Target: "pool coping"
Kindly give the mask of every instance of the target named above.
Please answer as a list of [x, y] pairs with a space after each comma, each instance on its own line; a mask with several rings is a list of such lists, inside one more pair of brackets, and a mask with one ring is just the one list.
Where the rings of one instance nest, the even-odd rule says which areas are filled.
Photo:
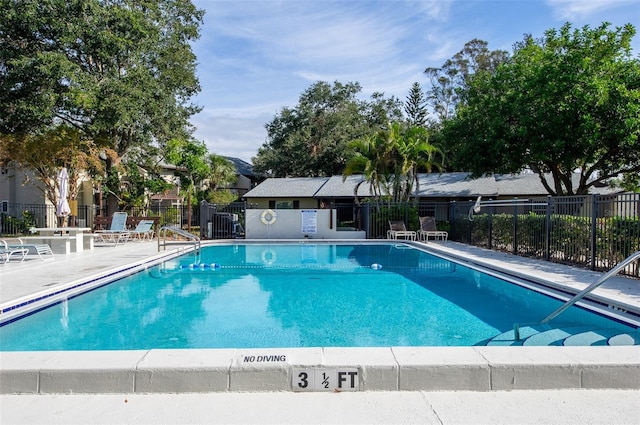
[[[0, 394], [105, 393], [183, 393], [206, 392], [363, 391], [481, 391], [577, 389], [640, 389], [640, 346], [603, 347], [427, 347], [240, 349], [213, 349], [61, 352], [0, 352]], [[310, 385], [302, 385], [301, 374], [309, 377]], [[327, 387], [322, 387], [319, 376], [327, 376]]]
[[[156, 393], [306, 391], [446, 391], [454, 390], [485, 391], [532, 389], [640, 389], [640, 346], [566, 347], [416, 347], [336, 348], [332, 347], [263, 349], [163, 349], [126, 351], [0, 352], [0, 394], [105, 393]], [[144, 267], [145, 259], [137, 265]]]

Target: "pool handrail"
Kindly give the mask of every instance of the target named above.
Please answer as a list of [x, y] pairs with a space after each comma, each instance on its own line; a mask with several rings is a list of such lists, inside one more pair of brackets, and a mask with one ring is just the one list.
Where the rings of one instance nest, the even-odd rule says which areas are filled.
[[543, 324], [547, 323], [556, 317], [570, 307], [583, 298], [588, 294], [612, 277], [616, 275], [629, 264], [638, 259], [640, 259], [640, 251], [637, 251], [626, 258], [626, 259], [619, 263], [608, 272], [595, 282], [588, 286], [546, 317], [539, 323]]
[[470, 208], [468, 214], [468, 220], [473, 221], [473, 214], [479, 214], [483, 206], [484, 207], [520, 207], [547, 206], [550, 204], [547, 202], [532, 202], [528, 199], [520, 199], [516, 198], [512, 200], [494, 200], [482, 201], [482, 196], [478, 196], [477, 200]]
[[180, 228], [168, 225], [164, 225], [159, 229], [158, 234], [158, 249], [160, 252], [160, 247], [164, 246], [165, 251], [168, 244], [166, 237], [167, 231], [170, 231], [176, 234], [186, 238], [194, 243], [194, 252], [200, 252], [201, 241], [199, 237], [181, 229]]
[[608, 272], [595, 282], [590, 285], [577, 294], [547, 316], [541, 322], [521, 323], [515, 323], [513, 327], [514, 337], [516, 341], [520, 340], [520, 329], [522, 326], [539, 325], [547, 324], [552, 320], [586, 296], [588, 294], [612, 277], [616, 275], [625, 267], [634, 261], [640, 258], [640, 250], [632, 254], [612, 268]]

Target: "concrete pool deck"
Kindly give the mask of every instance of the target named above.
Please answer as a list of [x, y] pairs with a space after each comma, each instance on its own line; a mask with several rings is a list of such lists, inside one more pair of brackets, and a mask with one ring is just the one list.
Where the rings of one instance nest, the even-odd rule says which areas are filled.
[[[138, 352], [50, 353], [0, 353], [0, 383], [1, 423], [234, 423], [640, 423], [640, 347], [432, 347], [360, 349], [239, 350], [153, 350]], [[113, 267], [140, 261], [158, 254], [155, 242], [133, 242], [117, 247], [98, 247], [93, 251], [56, 257], [53, 261], [32, 260], [0, 266], [0, 305], [4, 306], [17, 300], [89, 276], [110, 272]], [[443, 244], [429, 243], [430, 249], [517, 273], [528, 274], [578, 290], [596, 280], [602, 274], [447, 242]], [[361, 374], [359, 392], [322, 393], [318, 392], [292, 392], [294, 372], [318, 369], [328, 371], [344, 368], [348, 372], [354, 368]], [[600, 296], [640, 309], [640, 281], [615, 277], [595, 291]], [[260, 365], [245, 361], [252, 356], [275, 359], [287, 356], [287, 362], [267, 362]]]

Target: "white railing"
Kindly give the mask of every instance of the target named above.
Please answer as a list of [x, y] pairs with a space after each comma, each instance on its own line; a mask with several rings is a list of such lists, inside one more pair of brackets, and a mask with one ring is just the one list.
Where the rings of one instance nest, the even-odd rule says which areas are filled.
[[553, 319], [580, 300], [595, 289], [617, 274], [629, 264], [640, 258], [640, 251], [637, 251], [615, 266], [598, 280], [590, 285], [546, 317], [539, 323], [544, 324]]
[[167, 245], [179, 243], [180, 244], [184, 243], [182, 241], [178, 242], [175, 240], [167, 240], [167, 232], [170, 232], [174, 234], [185, 238], [193, 242], [194, 246], [194, 250], [196, 253], [199, 252], [201, 244], [200, 238], [188, 232], [176, 227], [166, 225], [161, 227], [158, 233], [158, 250], [163, 246], [165, 250]]

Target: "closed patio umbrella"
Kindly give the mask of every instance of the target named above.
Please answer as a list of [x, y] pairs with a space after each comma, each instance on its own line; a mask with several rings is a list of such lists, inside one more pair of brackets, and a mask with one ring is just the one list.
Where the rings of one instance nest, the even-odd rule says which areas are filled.
[[66, 167], [64, 167], [58, 175], [59, 193], [59, 198], [56, 210], [56, 215], [59, 217], [64, 217], [68, 216], [71, 212], [69, 204], [67, 199], [68, 193], [68, 183], [69, 179], [68, 174]]

